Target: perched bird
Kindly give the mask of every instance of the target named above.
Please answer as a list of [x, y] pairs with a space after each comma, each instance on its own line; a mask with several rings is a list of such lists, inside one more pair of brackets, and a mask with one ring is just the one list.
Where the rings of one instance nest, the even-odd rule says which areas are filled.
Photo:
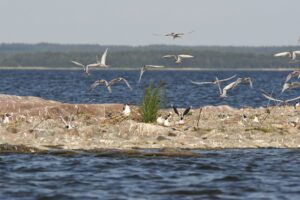
[[299, 80], [300, 76], [300, 71], [294, 71], [290, 72], [286, 78], [285, 83], [289, 81], [291, 78], [298, 77]]
[[191, 31], [186, 33], [180, 32], [182, 33], [176, 33], [174, 32], [166, 34], [165, 36], [169, 36], [173, 38], [173, 39], [180, 38], [184, 35], [187, 34], [193, 33], [195, 31]]
[[129, 116], [131, 112], [131, 110], [128, 104], [125, 104], [123, 107], [122, 115], [123, 114], [125, 116]]
[[4, 113], [1, 117], [1, 119], [2, 123], [6, 124], [10, 122], [10, 117], [11, 119], [12, 115], [8, 113]]
[[157, 119], [157, 124], [161, 125], [165, 125], [164, 124], [165, 119], [168, 119], [172, 114], [170, 111], [166, 116], [162, 117], [164, 116], [159, 116]]
[[291, 52], [283, 52], [277, 53], [272, 56], [277, 57], [287, 57], [294, 61], [295, 61], [298, 54], [300, 54], [300, 51], [293, 51]]
[[121, 77], [119, 77], [114, 79], [113, 79], [110, 81], [109, 82], [103, 79], [97, 80], [90, 86], [89, 91], [91, 91], [95, 89], [98, 85], [103, 84], [105, 85], [109, 92], [109, 93], [113, 93], [112, 92], [111, 86], [117, 83], [118, 82], [123, 81], [131, 91], [132, 89], [132, 88], [126, 79]]
[[276, 99], [271, 96], [271, 95], [266, 92], [262, 90], [262, 95], [266, 98], [272, 101], [279, 102], [285, 104], [287, 104], [289, 102], [295, 101], [300, 99], [300, 96], [299, 96], [295, 98], [284, 100]]
[[217, 77], [218, 88], [219, 86], [220, 97], [223, 98], [227, 97], [227, 91], [232, 89], [236, 87], [239, 84], [249, 84], [250, 88], [254, 87], [253, 86], [252, 83], [251, 78], [247, 77], [248, 78], [239, 78], [235, 81], [229, 84], [222, 89], [224, 90], [221, 90], [220, 84], [218, 80], [218, 79]]
[[107, 48], [103, 54], [102, 53], [101, 60], [99, 60], [98, 56], [96, 56], [96, 60], [98, 64], [99, 67], [106, 67], [106, 69], [109, 65], [106, 64], [106, 60], [108, 48]]
[[140, 82], [144, 72], [149, 69], [152, 68], [164, 68], [164, 66], [154, 65], [145, 65], [141, 68], [140, 73], [139, 79], [138, 82], [139, 84]]
[[88, 74], [89, 76], [89, 67], [94, 67], [99, 66], [99, 63], [95, 63], [86, 65], [83, 65], [83, 64], [76, 61], [71, 60], [72, 63], [83, 68], [84, 73]]
[[180, 63], [183, 61], [181, 60], [187, 58], [191, 58], [195, 57], [191, 55], [181, 54], [179, 55], [166, 55], [162, 57], [165, 58], [174, 58], [175, 59], [175, 63], [179, 64]]
[[172, 126], [171, 125], [171, 124], [169, 120], [171, 119], [172, 115], [170, 114], [166, 116], [164, 120], [163, 126], [168, 127]]
[[190, 82], [197, 85], [203, 85], [208, 84], [217, 85], [218, 83], [219, 81], [219, 83], [227, 81], [232, 79], [236, 77], [236, 75], [232, 76], [228, 78], [219, 80], [219, 78], [218, 80], [216, 76], [215, 80], [206, 82], [199, 82], [193, 81], [191, 80]]
[[186, 123], [184, 121], [184, 117], [188, 114], [191, 108], [191, 106], [185, 109], [186, 110], [182, 113], [179, 113], [176, 107], [174, 106], [172, 106], [174, 111], [179, 117], [180, 118], [178, 122], [177, 123], [177, 124], [181, 124], [179, 125]]
[[291, 89], [300, 88], [300, 82], [295, 82], [289, 83], [285, 82], [283, 86], [283, 88], [281, 92], [282, 93], [286, 90]]

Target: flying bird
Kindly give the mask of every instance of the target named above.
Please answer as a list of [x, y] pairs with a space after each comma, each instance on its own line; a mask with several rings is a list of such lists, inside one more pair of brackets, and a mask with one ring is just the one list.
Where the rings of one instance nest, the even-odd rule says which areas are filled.
[[300, 99], [300, 96], [299, 96], [295, 98], [284, 100], [277, 99], [273, 97], [269, 94], [266, 92], [262, 90], [262, 95], [266, 98], [272, 101], [279, 102], [285, 104], [289, 102], [295, 101]]
[[227, 97], [227, 91], [228, 91], [234, 88], [239, 84], [249, 84], [250, 88], [254, 87], [253, 86], [251, 79], [252, 78], [247, 77], [245, 78], [239, 78], [235, 81], [229, 84], [222, 89], [224, 90], [221, 90], [220, 84], [218, 80], [218, 78], [216, 78], [217, 80], [218, 88], [219, 86], [220, 97], [223, 98]]
[[106, 64], [106, 60], [108, 48], [107, 48], [103, 54], [102, 53], [101, 61], [98, 56], [96, 56], [96, 60], [99, 65], [97, 66], [102, 67], [106, 67], [106, 69], [109, 65]]
[[222, 80], [217, 79], [217, 78], [216, 76], [215, 80], [206, 82], [199, 82], [193, 81], [191, 80], [190, 82], [197, 85], [203, 85], [208, 84], [217, 85], [218, 83], [219, 81], [219, 83], [227, 81], [232, 79], [236, 77], [236, 75], [234, 75], [230, 77], [225, 79], [220, 79]]
[[291, 52], [283, 52], [277, 53], [272, 56], [277, 57], [287, 57], [291, 59], [292, 61], [296, 61], [296, 58], [299, 53], [300, 55], [300, 51], [293, 51]]
[[152, 68], [164, 68], [164, 66], [154, 65], [145, 65], [141, 68], [140, 73], [139, 79], [138, 82], [139, 84], [140, 82], [144, 72], [149, 69]]
[[177, 108], [174, 106], [172, 106], [174, 111], [179, 117], [180, 119], [177, 124], [184, 124], [185, 122], [184, 123], [184, 118], [189, 112], [191, 108], [191, 106], [185, 109], [186, 110], [182, 113], [179, 113]]
[[165, 58], [174, 58], [175, 59], [175, 63], [179, 64], [180, 63], [181, 63], [183, 59], [187, 58], [191, 58], [195, 57], [191, 55], [181, 54], [179, 55], [166, 55], [162, 57]]
[[291, 89], [300, 88], [300, 82], [298, 82], [286, 83], [288, 82], [284, 83], [283, 88], [281, 92], [282, 93], [286, 90]]
[[286, 78], [285, 83], [287, 83], [291, 78], [298, 77], [299, 80], [300, 76], [300, 71], [292, 71], [294, 72], [290, 72]]
[[94, 63], [86, 65], [83, 64], [76, 61], [71, 60], [72, 63], [83, 68], [84, 73], [88, 74], [89, 76], [89, 67], [94, 67], [99, 66], [99, 63]]
[[186, 33], [180, 32], [182, 33], [176, 32], [178, 33], [174, 32], [166, 34], [165, 35], [165, 36], [169, 36], [173, 38], [174, 39], [178, 38], [182, 38], [183, 35], [192, 33], [195, 31], [191, 31]]
[[103, 79], [97, 80], [91, 85], [89, 91], [91, 91], [95, 89], [98, 85], [103, 84], [105, 85], [109, 92], [109, 93], [113, 93], [112, 92], [111, 86], [119, 82], [123, 81], [131, 91], [132, 89], [132, 88], [126, 79], [121, 77], [120, 77], [113, 79], [110, 81], [109, 82]]

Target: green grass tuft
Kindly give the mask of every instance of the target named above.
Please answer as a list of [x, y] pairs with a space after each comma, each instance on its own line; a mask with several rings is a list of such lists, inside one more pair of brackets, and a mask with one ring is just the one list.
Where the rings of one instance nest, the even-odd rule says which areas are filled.
[[150, 123], [155, 121], [157, 117], [157, 113], [158, 111], [161, 107], [163, 103], [163, 97], [164, 85], [161, 83], [155, 85], [152, 83], [149, 84], [144, 90], [143, 98], [140, 106], [140, 110], [143, 122]]

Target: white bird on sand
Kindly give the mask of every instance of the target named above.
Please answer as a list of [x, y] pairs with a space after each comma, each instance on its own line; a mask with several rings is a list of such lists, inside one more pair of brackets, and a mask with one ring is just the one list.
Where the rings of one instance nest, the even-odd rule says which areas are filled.
[[165, 36], [169, 36], [173, 38], [173, 39], [180, 38], [184, 35], [187, 34], [193, 33], [195, 31], [189, 31], [191, 32], [183, 33], [184, 32], [178, 33], [174, 32], [166, 34]]
[[249, 84], [251, 89], [253, 87], [252, 83], [251, 78], [247, 77], [248, 78], [239, 78], [235, 81], [229, 84], [222, 89], [224, 90], [221, 90], [220, 84], [218, 80], [218, 79], [217, 77], [218, 88], [219, 86], [220, 97], [223, 98], [227, 97], [227, 91], [232, 89], [236, 87], [239, 84]]
[[169, 120], [171, 119], [172, 115], [170, 114], [166, 116], [164, 121], [163, 126], [168, 127], [172, 126], [171, 125], [170, 121]]
[[188, 114], [191, 108], [191, 106], [185, 109], [186, 110], [182, 113], [179, 113], [176, 107], [174, 106], [172, 106], [174, 111], [179, 117], [180, 118], [178, 122], [176, 123], [181, 125], [185, 123], [184, 121], [184, 117]]
[[300, 82], [295, 82], [287, 83], [288, 82], [284, 83], [283, 88], [281, 92], [282, 93], [286, 90], [291, 89], [300, 88]]
[[111, 86], [119, 82], [123, 81], [131, 91], [132, 89], [132, 88], [126, 79], [121, 77], [120, 77], [113, 79], [109, 81], [109, 82], [103, 79], [97, 80], [90, 86], [89, 91], [91, 91], [95, 89], [98, 85], [103, 84], [106, 86], [109, 92], [109, 93], [113, 93], [112, 92]]
[[183, 59], [188, 58], [192, 58], [195, 56], [185, 54], [181, 54], [179, 55], [166, 55], [162, 57], [165, 58], [174, 58], [175, 59], [175, 63], [179, 64], [180, 63], [181, 63]]
[[123, 108], [122, 114], [125, 116], [129, 116], [131, 112], [131, 110], [128, 104], [125, 104]]
[[277, 53], [272, 56], [277, 57], [287, 57], [294, 61], [295, 61], [298, 54], [300, 54], [300, 51], [293, 51], [291, 52], [283, 52]]
[[103, 54], [102, 55], [101, 59], [100, 61], [97, 55], [96, 58], [97, 62], [99, 65], [97, 66], [102, 67], [106, 67], [106, 69], [109, 65], [106, 64], [106, 60], [108, 48], [107, 48]]
[[300, 71], [294, 71], [290, 72], [286, 78], [285, 83], [289, 81], [291, 78], [298, 77], [299, 80], [300, 76]]
[[83, 65], [83, 64], [76, 61], [71, 60], [72, 63], [83, 68], [84, 73], [89, 74], [89, 67], [94, 67], [99, 66], [99, 63], [94, 63], [86, 65]]
[[145, 65], [141, 68], [140, 73], [139, 79], [138, 82], [139, 84], [140, 82], [144, 72], [149, 69], [152, 68], [164, 68], [164, 66], [154, 65]]
[[172, 112], [169, 112], [165, 117], [161, 116], [160, 115], [157, 119], [157, 124], [162, 125], [164, 125], [165, 119], [168, 119], [172, 114]]
[[203, 85], [208, 84], [217, 85], [218, 83], [219, 81], [219, 83], [227, 81], [232, 79], [236, 77], [236, 75], [232, 76], [228, 78], [219, 80], [219, 78], [218, 80], [216, 76], [215, 80], [206, 82], [199, 82], [193, 81], [191, 80], [190, 82], [197, 85]]
[[10, 122], [10, 117], [11, 119], [12, 115], [8, 113], [4, 113], [4, 116], [3, 114], [1, 121], [2, 119], [2, 123], [6, 124]]
[[285, 104], [289, 102], [295, 101], [300, 99], [300, 96], [299, 96], [295, 98], [284, 100], [276, 99], [271, 96], [271, 95], [266, 92], [262, 90], [262, 95], [266, 98], [272, 101], [279, 102]]

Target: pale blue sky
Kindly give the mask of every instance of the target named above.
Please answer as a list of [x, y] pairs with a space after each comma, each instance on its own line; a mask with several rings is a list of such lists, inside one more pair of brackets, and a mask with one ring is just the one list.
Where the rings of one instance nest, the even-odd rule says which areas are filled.
[[[300, 0], [172, 0], [47, 0], [0, 0], [1, 9], [0, 14], [0, 42], [10, 43], [15, 42], [31, 43], [46, 42], [67, 44], [72, 43], [93, 43], [105, 45], [110, 44], [140, 45], [155, 44], [202, 45], [295, 45], [300, 35]], [[192, 30], [196, 31], [181, 39], [175, 40], [162, 36], [153, 36], [153, 32], [163, 34], [170, 32], [187, 32]]]

